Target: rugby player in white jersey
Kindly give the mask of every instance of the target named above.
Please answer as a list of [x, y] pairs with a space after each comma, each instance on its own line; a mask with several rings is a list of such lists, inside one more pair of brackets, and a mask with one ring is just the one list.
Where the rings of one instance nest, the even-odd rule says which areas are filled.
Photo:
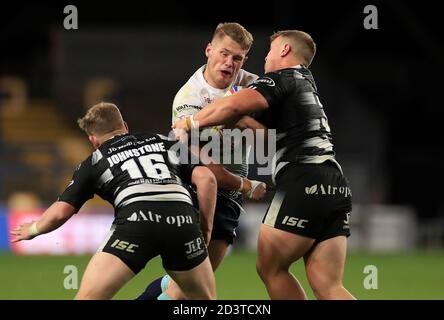
[[[178, 119], [190, 116], [204, 108], [210, 103], [226, 95], [230, 90], [234, 92], [239, 87], [249, 86], [258, 76], [242, 69], [253, 41], [252, 35], [238, 23], [220, 23], [216, 28], [211, 41], [205, 49], [207, 63], [198, 69], [178, 92], [175, 97], [172, 110], [172, 123], [176, 122]], [[262, 182], [247, 179], [248, 172], [247, 155], [245, 149], [234, 149], [234, 152], [243, 152], [242, 157], [243, 161], [239, 164], [209, 164], [208, 166], [216, 176], [218, 183], [218, 195], [213, 227], [211, 231], [211, 239], [208, 245], [209, 256], [213, 268], [215, 271], [224, 258], [236, 235], [235, 231], [239, 223], [239, 216], [242, 210], [243, 196], [257, 200], [263, 198], [266, 192], [266, 185]], [[138, 299], [182, 299], [186, 298], [178, 287], [167, 275], [151, 283]], [[250, 117], [243, 117], [242, 122], [242, 128], [263, 128], [263, 126]]]

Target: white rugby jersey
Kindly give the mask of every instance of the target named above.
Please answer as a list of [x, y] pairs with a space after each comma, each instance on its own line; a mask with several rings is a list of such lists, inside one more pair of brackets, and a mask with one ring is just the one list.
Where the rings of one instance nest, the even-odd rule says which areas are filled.
[[204, 78], [203, 73], [205, 69], [206, 65], [204, 65], [197, 70], [177, 93], [173, 102], [172, 123], [176, 122], [181, 117], [193, 115], [213, 101], [224, 96], [229, 89], [233, 86], [239, 86], [246, 87], [258, 78], [258, 76], [254, 74], [241, 69], [231, 85], [224, 89], [215, 88], [209, 85]]
[[[229, 91], [231, 87], [236, 86], [246, 87], [259, 77], [255, 74], [251, 73], [241, 69], [231, 85], [224, 89], [214, 88], [208, 84], [203, 75], [206, 65], [204, 65], [198, 69], [178, 92], [175, 97], [172, 110], [172, 124], [180, 118], [192, 115], [199, 111], [215, 100], [221, 98]], [[242, 164], [224, 164], [225, 168], [234, 174], [244, 177], [246, 177], [248, 173], [247, 155], [243, 153]], [[236, 191], [219, 190], [218, 193], [227, 198], [238, 202], [240, 194]], [[238, 150], [238, 152], [242, 152], [242, 150]]]

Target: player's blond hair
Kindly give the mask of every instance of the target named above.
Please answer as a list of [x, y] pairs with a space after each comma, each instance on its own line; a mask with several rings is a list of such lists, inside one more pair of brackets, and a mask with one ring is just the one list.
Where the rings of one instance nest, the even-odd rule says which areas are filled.
[[311, 63], [315, 55], [316, 51], [316, 45], [311, 36], [307, 33], [302, 31], [296, 30], [285, 30], [283, 31], [278, 31], [271, 35], [270, 40], [272, 42], [277, 38], [281, 36], [286, 38], [290, 40], [293, 47], [294, 54], [298, 57], [304, 60], [304, 64], [308, 67]]
[[243, 26], [238, 23], [232, 22], [228, 23], [219, 23], [216, 28], [213, 35], [213, 40], [217, 40], [221, 39], [225, 36], [227, 36], [240, 45], [243, 50], [249, 51], [253, 43], [253, 37], [251, 33], [246, 30]]
[[104, 102], [102, 102], [90, 107], [84, 117], [78, 119], [77, 124], [78, 122], [79, 127], [89, 135], [96, 135], [100, 136], [110, 132], [124, 128], [124, 122], [122, 116], [118, 108], [115, 104]]

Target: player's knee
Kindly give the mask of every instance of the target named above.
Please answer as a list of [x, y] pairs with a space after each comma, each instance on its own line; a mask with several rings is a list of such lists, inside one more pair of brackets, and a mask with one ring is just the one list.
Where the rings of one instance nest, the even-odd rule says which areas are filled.
[[187, 295], [188, 298], [192, 300], [215, 300], [216, 298], [216, 289], [214, 284], [212, 285], [207, 285], [206, 287], [199, 290], [194, 290], [188, 294]]
[[312, 286], [313, 292], [313, 293], [318, 300], [326, 300], [337, 299], [341, 296], [337, 293], [339, 293], [344, 290], [344, 286], [337, 284], [327, 284], [327, 285], [319, 287], [313, 288]]
[[265, 281], [265, 276], [266, 276], [264, 264], [261, 260], [257, 259], [256, 262], [256, 269], [257, 273], [262, 280]]
[[75, 300], [105, 300], [109, 299], [104, 295], [97, 292], [93, 290], [89, 290], [85, 291], [79, 291], [77, 295], [75, 296]]
[[101, 300], [97, 298], [93, 295], [89, 294], [78, 294], [75, 296], [75, 300]]
[[311, 267], [307, 269], [307, 278], [311, 288], [312, 288], [313, 292], [317, 299], [331, 299], [332, 296], [334, 296], [334, 292], [342, 287], [342, 283], [335, 278], [329, 277], [326, 273], [319, 269]]
[[209, 290], [207, 297], [208, 300], [216, 300], [216, 291], [214, 286], [211, 290]]
[[274, 259], [272, 258], [267, 259], [259, 256], [256, 262], [256, 270], [258, 274], [263, 281], [270, 281], [283, 272], [288, 272], [289, 264], [279, 258]]
[[208, 292], [201, 298], [198, 300], [216, 300], [216, 293], [215, 291], [213, 292]]
[[186, 287], [186, 290], [184, 290], [186, 297], [192, 300], [216, 300], [216, 284], [213, 272], [209, 274], [202, 274], [202, 278], [193, 282], [191, 286]]
[[88, 281], [82, 281], [79, 289], [75, 297], [75, 300], [108, 300], [112, 298], [117, 290], [112, 287], [108, 286], [104, 286], [94, 282]]
[[205, 298], [203, 299], [211, 300], [215, 300], [216, 298], [216, 285], [214, 277], [212, 277], [212, 278], [208, 283], [205, 289]]
[[262, 281], [266, 282], [270, 280], [276, 272], [275, 268], [272, 266], [271, 266], [269, 262], [265, 261], [262, 259], [257, 259], [256, 264], [256, 270], [259, 276], [262, 280]]

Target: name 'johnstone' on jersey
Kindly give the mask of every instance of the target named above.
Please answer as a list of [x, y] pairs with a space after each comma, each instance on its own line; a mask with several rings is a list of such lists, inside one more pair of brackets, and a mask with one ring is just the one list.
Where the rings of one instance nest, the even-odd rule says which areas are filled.
[[191, 175], [195, 165], [189, 164], [180, 164], [176, 153], [169, 149], [177, 142], [169, 140], [164, 136], [152, 134], [125, 134], [111, 138], [105, 142], [85, 160], [81, 163], [73, 175], [73, 179], [58, 199], [67, 202], [79, 209], [87, 200], [93, 197], [95, 193], [112, 204], [116, 210], [129, 204], [140, 201], [179, 201], [186, 202], [192, 205], [191, 195], [185, 186], [191, 184]]
[[275, 160], [273, 177], [287, 164], [291, 162], [298, 163], [321, 163], [328, 160], [333, 162], [341, 169], [335, 158], [335, 154], [333, 150], [332, 137], [327, 118], [319, 98], [316, 85], [311, 72], [303, 66], [299, 65], [292, 68], [288, 68], [268, 73], [254, 81], [249, 87], [258, 91], [264, 96], [269, 105], [268, 109], [255, 115], [256, 119], [271, 128], [276, 129], [277, 134], [276, 143], [277, 151], [274, 159]]

